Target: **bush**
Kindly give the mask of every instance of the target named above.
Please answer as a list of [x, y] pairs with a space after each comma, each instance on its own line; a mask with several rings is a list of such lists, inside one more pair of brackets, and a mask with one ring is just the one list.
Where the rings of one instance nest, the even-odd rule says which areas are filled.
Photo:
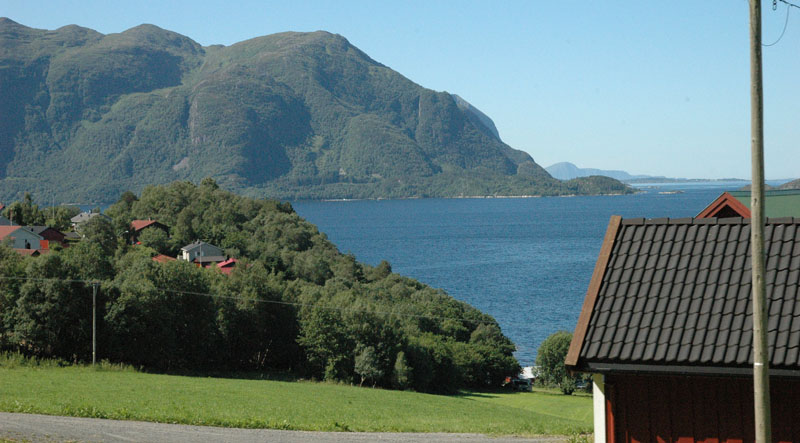
[[567, 395], [571, 395], [576, 389], [577, 382], [575, 377], [570, 376], [566, 374], [561, 380], [559, 384], [559, 388], [563, 394]]

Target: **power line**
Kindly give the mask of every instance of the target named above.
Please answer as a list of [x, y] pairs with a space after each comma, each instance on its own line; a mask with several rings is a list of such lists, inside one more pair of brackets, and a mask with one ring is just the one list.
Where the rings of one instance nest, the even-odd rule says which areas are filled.
[[[795, 7], [800, 9], [797, 5], [792, 4], [784, 0], [779, 0], [787, 5], [786, 12], [786, 17], [783, 29], [780, 35], [774, 43], [768, 44], [762, 44], [762, 46], [767, 47], [773, 46], [779, 42], [783, 37], [787, 29], [791, 7]], [[775, 9], [777, 5], [776, 0], [773, 0], [773, 9]]]
[[797, 5], [789, 2], [790, 1], [784, 0], [773, 0], [773, 10], [776, 9], [777, 3], [776, 5], [776, 1], [779, 1], [787, 5], [787, 7], [792, 7], [800, 9], [800, 6]]
[[[199, 292], [154, 287], [150, 287], [146, 290], [152, 290], [170, 293], [201, 296], [219, 299], [225, 299], [249, 302], [271, 304], [298, 307], [317, 308], [342, 312], [353, 313], [360, 313], [434, 320], [451, 320], [471, 323], [477, 325], [484, 324], [497, 325], [497, 321], [480, 321], [463, 318], [415, 314], [386, 311], [380, 311], [352, 308], [326, 306], [307, 303], [291, 302], [276, 300], [268, 300]], [[51, 278], [18, 277], [0, 276], [0, 280], [25, 281], [37, 281], [44, 282], [53, 281], [69, 283], [82, 283], [88, 285], [99, 284], [103, 282], [92, 280]], [[121, 289], [117, 284], [111, 283], [115, 288]]]

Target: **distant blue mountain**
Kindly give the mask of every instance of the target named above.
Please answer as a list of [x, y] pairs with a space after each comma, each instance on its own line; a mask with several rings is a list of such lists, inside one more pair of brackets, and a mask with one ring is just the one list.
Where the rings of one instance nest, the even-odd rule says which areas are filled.
[[621, 181], [626, 180], [631, 180], [654, 177], [647, 175], [632, 175], [625, 171], [619, 170], [604, 170], [592, 168], [580, 168], [569, 162], [560, 162], [545, 168], [548, 173], [555, 178], [561, 180], [569, 180], [580, 177], [584, 177], [598, 175], [610, 177]]

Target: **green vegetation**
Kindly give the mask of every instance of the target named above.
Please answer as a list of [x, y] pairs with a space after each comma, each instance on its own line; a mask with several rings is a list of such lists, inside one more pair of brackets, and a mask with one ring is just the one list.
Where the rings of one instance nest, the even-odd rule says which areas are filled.
[[[140, 197], [127, 192], [105, 212], [113, 219], [94, 217], [81, 228], [81, 243], [37, 257], [24, 257], [0, 244], [0, 348], [40, 357], [82, 361], [90, 360], [92, 287], [86, 281], [100, 281], [98, 355], [113, 362], [130, 364], [154, 371], [236, 371], [289, 370], [304, 377], [428, 392], [455, 392], [458, 388], [497, 388], [506, 376], [518, 374], [520, 366], [512, 354], [515, 348], [494, 319], [438, 290], [392, 273], [388, 262], [374, 267], [358, 263], [352, 255], [341, 254], [314, 226], [299, 217], [288, 203], [249, 199], [221, 190], [213, 180], [206, 179], [198, 186], [185, 182], [147, 187]], [[199, 239], [214, 244], [241, 261], [230, 275], [184, 261], [158, 263], [150, 258], [160, 251], [175, 256], [181, 247]], [[169, 238], [151, 239], [161, 250], [131, 245], [121, 237], [134, 219], [154, 219], [169, 227]]]
[[29, 191], [36, 199], [104, 203], [128, 189], [139, 193], [148, 185], [214, 177], [223, 188], [251, 196], [289, 199], [312, 198], [374, 198], [592, 194], [630, 192], [621, 182], [590, 178], [564, 183], [550, 177], [529, 155], [503, 144], [487, 116], [451, 94], [425, 89], [368, 57], [340, 36], [324, 32], [276, 34], [244, 41], [228, 47], [203, 47], [184, 36], [146, 24], [118, 34], [105, 35], [74, 25], [51, 31], [32, 29], [3, 18], [0, 23], [0, 84], [15, 92], [0, 103], [0, 201], [19, 199]]
[[565, 395], [571, 395], [576, 390], [577, 376], [568, 374], [565, 365], [565, 361], [573, 335], [568, 331], [559, 331], [550, 335], [542, 342], [537, 351], [536, 364], [539, 368], [540, 374], [540, 382], [546, 386], [558, 387]]
[[531, 393], [470, 392], [447, 396], [355, 387], [341, 384], [295, 381], [279, 375], [272, 379], [192, 377], [140, 373], [126, 367], [108, 365], [59, 367], [58, 362], [22, 359], [13, 355], [0, 357], [0, 410], [6, 411], [234, 427], [335, 431], [435, 432], [458, 432], [525, 435], [565, 435], [590, 432], [592, 427], [591, 396], [566, 396], [538, 389]]

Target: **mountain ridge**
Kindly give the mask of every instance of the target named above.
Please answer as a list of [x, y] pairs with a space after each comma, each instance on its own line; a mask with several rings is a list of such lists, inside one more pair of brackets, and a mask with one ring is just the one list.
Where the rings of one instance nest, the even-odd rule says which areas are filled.
[[568, 162], [560, 162], [544, 168], [546, 171], [559, 180], [568, 180], [580, 177], [596, 176], [599, 175], [613, 178], [621, 181], [648, 178], [654, 177], [647, 175], [634, 175], [622, 170], [607, 170], [592, 168], [578, 168], [575, 164]]
[[321, 31], [309, 33], [287, 32], [249, 39], [229, 46], [202, 46], [187, 37], [148, 23], [108, 35], [72, 24], [53, 31], [32, 29], [7, 19], [0, 21], [0, 86], [16, 93], [0, 105], [5, 118], [0, 125], [0, 199], [15, 199], [25, 192], [66, 200], [102, 201], [125, 190], [139, 191], [148, 184], [213, 177], [225, 188], [248, 194], [280, 198], [312, 198], [457, 196], [476, 192], [487, 195], [553, 195], [571, 193], [626, 193], [624, 184], [585, 181], [570, 188], [555, 180], [527, 154], [503, 143], [491, 119], [458, 96], [426, 89], [375, 60], [339, 35]]

